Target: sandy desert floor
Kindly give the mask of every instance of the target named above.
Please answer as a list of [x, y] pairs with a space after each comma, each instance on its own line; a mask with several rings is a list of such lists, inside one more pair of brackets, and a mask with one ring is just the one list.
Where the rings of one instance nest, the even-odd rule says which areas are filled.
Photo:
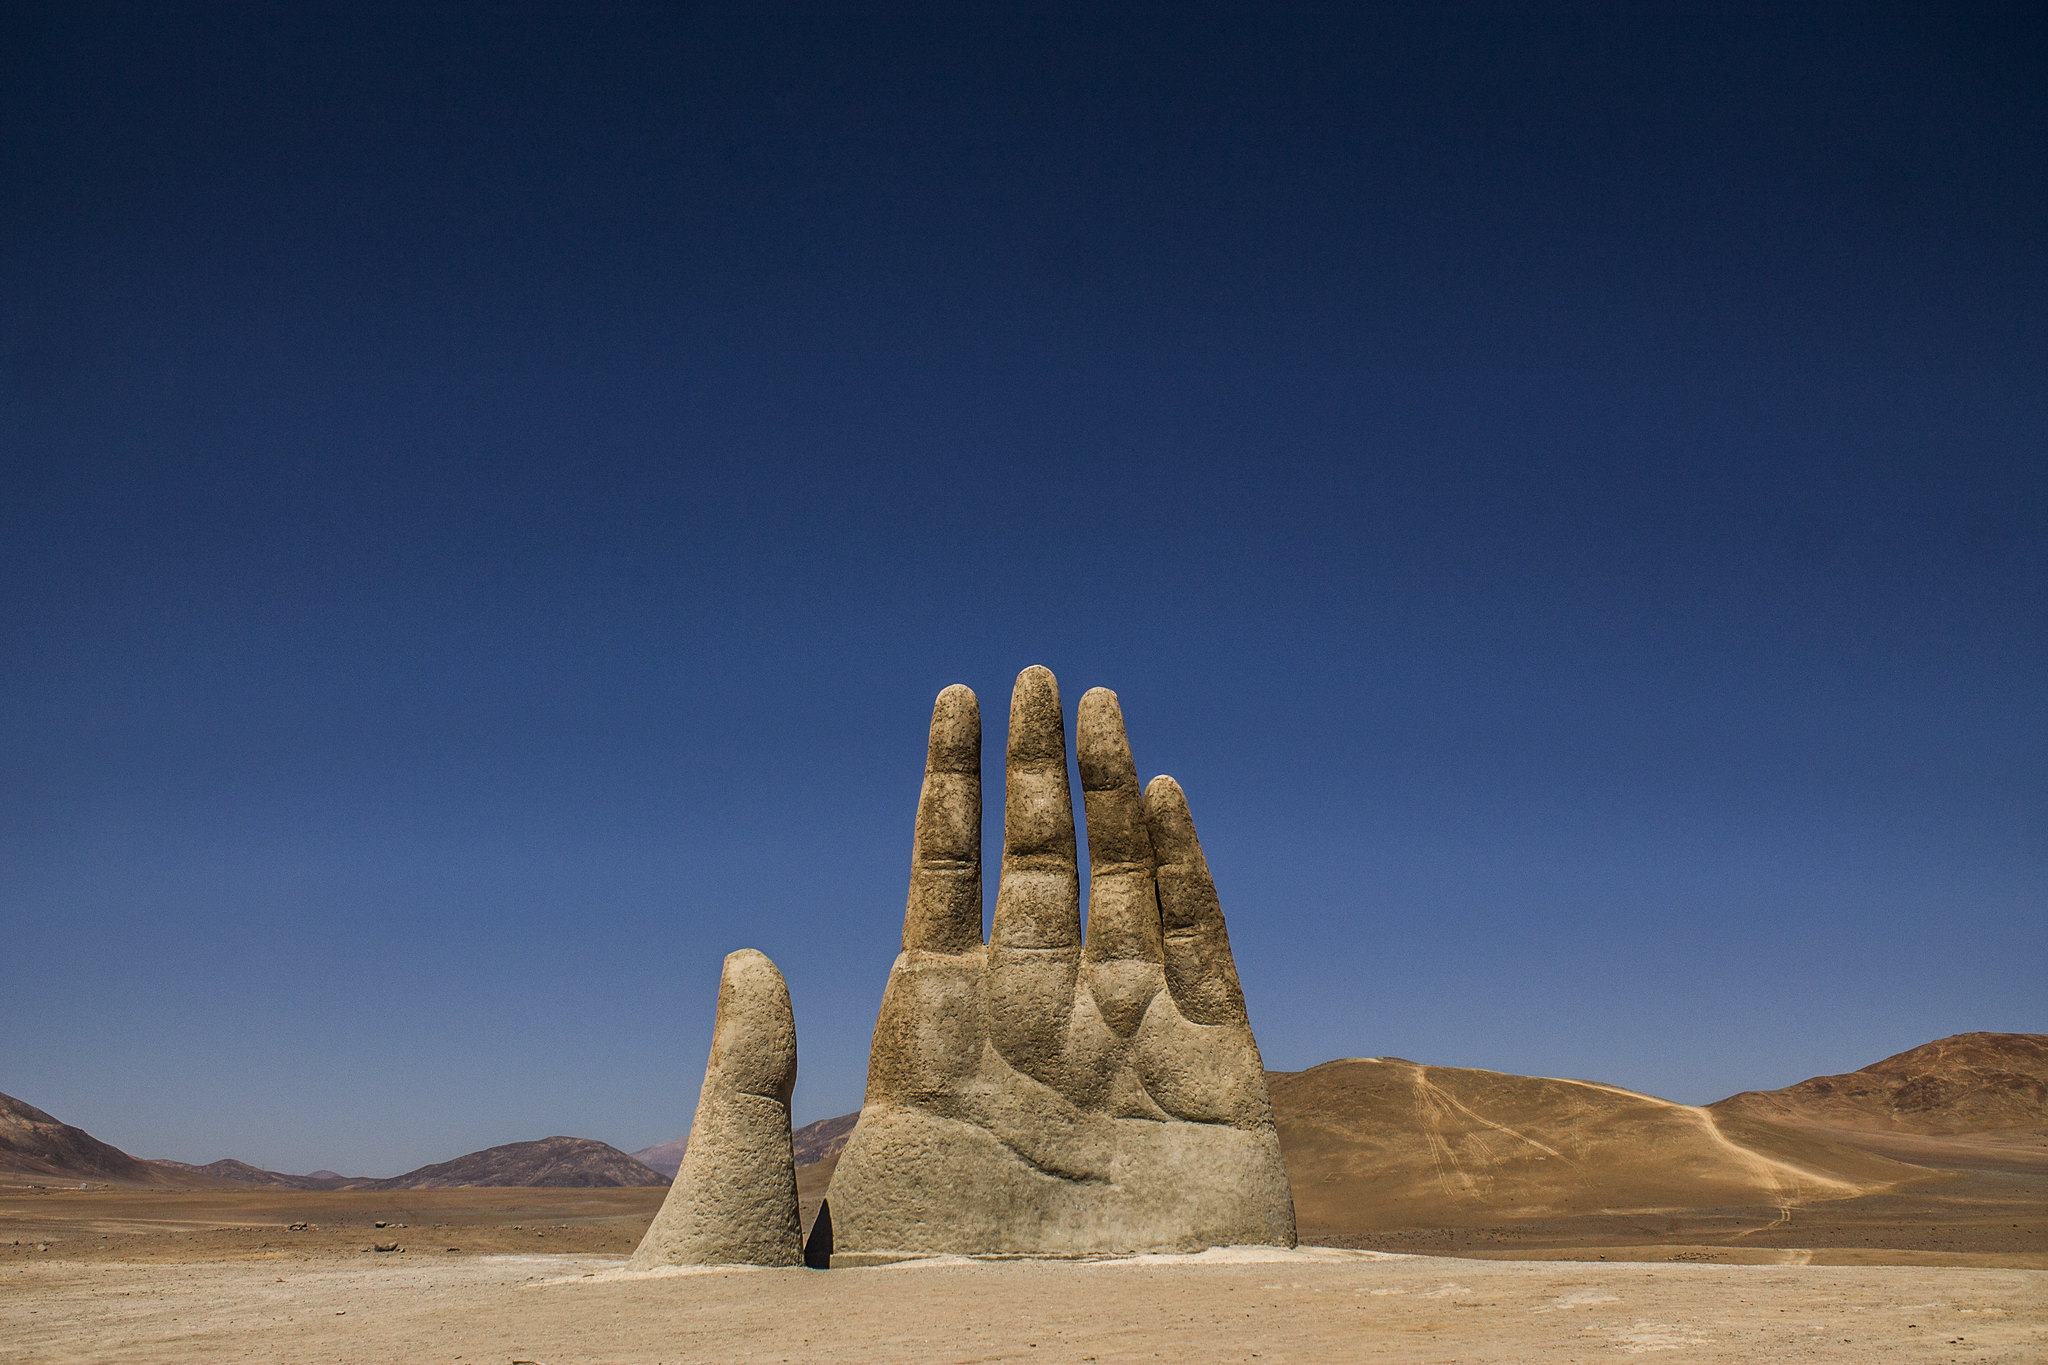
[[[1459, 1257], [1334, 1250], [1089, 1263], [928, 1263], [855, 1270], [736, 1271], [629, 1278], [621, 1267], [664, 1190], [456, 1190], [393, 1192], [0, 1189], [0, 1362], [539, 1362], [809, 1361], [827, 1357], [885, 1361], [1589, 1361], [1649, 1355], [1675, 1361], [1852, 1360], [2041, 1362], [2048, 1359], [2048, 1291], [2031, 1184], [2016, 1205], [2003, 1189], [1943, 1188], [1976, 1197], [1937, 1217], [1933, 1206], [1801, 1209], [1767, 1241], [1804, 1227], [1808, 1245], [1763, 1245], [1755, 1235], [1657, 1241], [1631, 1221], [1555, 1228], [1513, 1250], [1479, 1230], [1459, 1230]], [[1891, 1226], [1902, 1247], [1834, 1245]], [[1996, 1217], [2028, 1245], [2001, 1249], [1983, 1227]]]
[[20, 1261], [0, 1276], [0, 1362], [418, 1361], [496, 1362], [867, 1361], [1590, 1361], [1651, 1355], [1676, 1362], [1780, 1360], [2037, 1362], [2048, 1358], [2048, 1271], [1955, 1268], [1507, 1262], [1341, 1251], [1252, 1260], [919, 1264], [844, 1271], [741, 1271], [621, 1278], [618, 1257], [510, 1255], [445, 1258], [387, 1255], [307, 1263]]

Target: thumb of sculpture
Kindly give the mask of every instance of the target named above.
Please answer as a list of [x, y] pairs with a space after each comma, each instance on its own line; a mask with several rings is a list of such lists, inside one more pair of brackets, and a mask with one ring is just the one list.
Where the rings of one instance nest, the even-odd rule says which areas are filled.
[[633, 1269], [696, 1265], [799, 1266], [802, 1256], [789, 1107], [796, 1074], [796, 1042], [790, 999], [784, 979], [768, 957], [751, 949], [734, 952], [724, 960], [712, 1046], [684, 1157], [668, 1196], [628, 1265]]

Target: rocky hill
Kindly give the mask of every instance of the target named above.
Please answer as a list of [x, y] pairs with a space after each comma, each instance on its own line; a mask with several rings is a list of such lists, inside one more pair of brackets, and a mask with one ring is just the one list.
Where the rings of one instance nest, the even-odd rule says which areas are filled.
[[858, 1112], [817, 1121], [795, 1131], [792, 1135], [795, 1163], [799, 1168], [836, 1156], [844, 1148], [858, 1118]]
[[1977, 1032], [1957, 1035], [1916, 1047], [1850, 1073], [1815, 1077], [1778, 1090], [1743, 1092], [1710, 1106], [1718, 1114], [1741, 1114], [1800, 1124], [1930, 1136], [1966, 1136], [2048, 1139], [2048, 1035]]
[[590, 1139], [559, 1136], [502, 1145], [424, 1167], [390, 1179], [362, 1182], [357, 1188], [380, 1189], [423, 1189], [467, 1187], [523, 1187], [576, 1188], [658, 1186], [669, 1183], [665, 1176], [606, 1143]]
[[0, 1093], [0, 1177], [114, 1181], [125, 1183], [166, 1184], [172, 1179], [152, 1166], [22, 1101]]

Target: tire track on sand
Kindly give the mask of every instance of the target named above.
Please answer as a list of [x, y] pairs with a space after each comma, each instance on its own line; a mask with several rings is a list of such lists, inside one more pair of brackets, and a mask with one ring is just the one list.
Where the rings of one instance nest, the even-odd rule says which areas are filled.
[[[1483, 1115], [1428, 1078], [1426, 1065], [1408, 1063], [1413, 1068], [1411, 1079], [1439, 1187], [1447, 1197], [1482, 1199], [1477, 1178], [1461, 1161], [1444, 1131], [1446, 1120], [1459, 1115], [1480, 1127], [1570, 1164], [1577, 1164], [1561, 1152], [1512, 1127]], [[1469, 1147], [1489, 1166], [1501, 1165], [1506, 1159], [1506, 1154], [1496, 1154], [1493, 1143], [1482, 1131], [1463, 1134]]]
[[1684, 1104], [1596, 1082], [1566, 1079], [1567, 1083], [1626, 1097], [1683, 1114], [1741, 1170], [1758, 1183], [1779, 1215], [1769, 1224], [1736, 1235], [1747, 1235], [1788, 1224], [1796, 1207], [1808, 1202], [1856, 1197], [1882, 1186], [1850, 1181], [1745, 1146], [1724, 1133], [1712, 1113], [1703, 1107]]

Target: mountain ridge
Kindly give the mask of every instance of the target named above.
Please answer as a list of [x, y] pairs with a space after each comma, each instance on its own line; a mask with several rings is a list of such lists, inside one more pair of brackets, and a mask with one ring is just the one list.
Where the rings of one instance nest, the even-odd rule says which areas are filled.
[[585, 1188], [660, 1186], [670, 1183], [665, 1176], [616, 1148], [597, 1140], [557, 1135], [542, 1139], [504, 1144], [422, 1167], [392, 1178], [365, 1182], [354, 1188], [393, 1190], [468, 1187]]
[[2001, 1136], [2048, 1139], [2048, 1034], [2010, 1034], [1971, 1032], [1934, 1040], [1851, 1072], [1813, 1077], [1778, 1090], [1741, 1092], [1708, 1106], [1717, 1112], [1820, 1125], [1926, 1137]]
[[[1976, 1033], [1934, 1040], [1850, 1073], [1812, 1078], [1774, 1091], [1746, 1091], [1706, 1106], [1683, 1105], [1598, 1082], [1426, 1065], [1398, 1058], [1351, 1058], [1267, 1076], [1304, 1227], [1479, 1216], [1489, 1210], [1582, 1212], [1703, 1201], [1768, 1206], [1847, 1197], [1925, 1176], [1930, 1165], [2048, 1170], [2048, 1035]], [[470, 1186], [591, 1188], [665, 1185], [673, 1176], [648, 1157], [680, 1159], [686, 1138], [629, 1154], [600, 1141], [562, 1136], [499, 1145], [386, 1178], [274, 1172], [229, 1157], [204, 1165], [138, 1159], [20, 1100], [0, 1094], [0, 1174], [174, 1187], [238, 1185], [301, 1190], [403, 1190]], [[821, 1189], [859, 1114], [851, 1113], [809, 1123], [792, 1135], [801, 1183]]]
[[306, 1190], [327, 1190], [363, 1187], [375, 1182], [369, 1177], [348, 1177], [327, 1171], [298, 1175], [269, 1170], [232, 1158], [223, 1158], [203, 1166], [166, 1159], [149, 1159], [148, 1164], [179, 1174], [188, 1179]]

